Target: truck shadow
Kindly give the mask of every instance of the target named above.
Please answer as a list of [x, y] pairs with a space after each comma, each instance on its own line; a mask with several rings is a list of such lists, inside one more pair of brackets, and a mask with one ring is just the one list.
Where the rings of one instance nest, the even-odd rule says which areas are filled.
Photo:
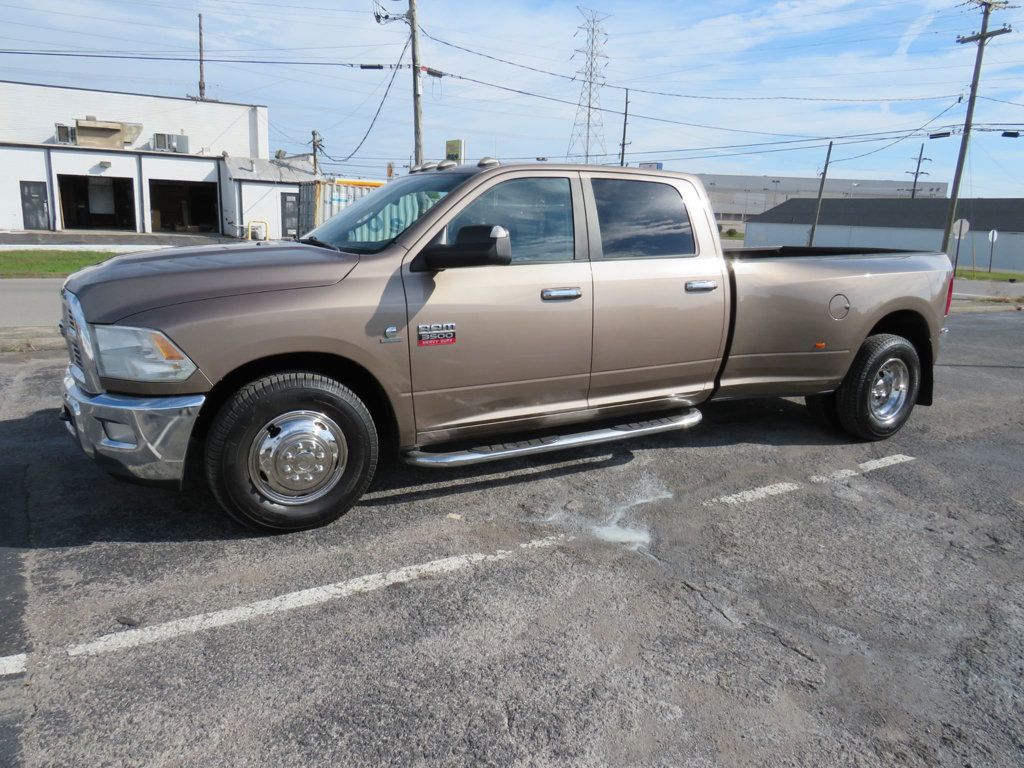
[[[160, 542], [225, 541], [263, 537], [260, 533], [244, 529], [223, 513], [201, 482], [191, 482], [185, 492], [129, 484], [111, 478], [79, 451], [52, 410], [48, 409], [17, 419], [0, 421], [0, 486], [6, 491], [0, 503], [0, 545], [20, 549], [73, 547], [102, 542]], [[414, 468], [398, 462], [384, 463], [360, 505], [372, 507], [410, 503], [480, 491], [495, 491], [525, 481], [564, 477], [629, 464], [638, 450], [688, 450], [742, 443], [805, 446], [845, 444], [850, 439], [826, 431], [813, 422], [803, 405], [786, 400], [774, 399], [705, 405], [703, 425], [685, 434], [673, 433], [495, 463], [442, 471]]]

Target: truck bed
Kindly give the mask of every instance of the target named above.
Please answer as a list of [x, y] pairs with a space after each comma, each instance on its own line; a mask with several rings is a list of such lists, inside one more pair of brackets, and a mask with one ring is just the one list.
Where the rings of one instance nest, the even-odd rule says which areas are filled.
[[737, 259], [830, 257], [834, 256], [849, 257], [881, 255], [909, 255], [917, 252], [897, 249], [821, 247], [784, 246], [769, 246], [765, 247], [739, 248], [724, 248], [724, 254], [726, 258]]
[[900, 309], [906, 317], [920, 318], [920, 332], [926, 344], [938, 338], [939, 320], [943, 315], [951, 266], [946, 254], [885, 249], [785, 246], [724, 250], [732, 294], [731, 320], [728, 348], [716, 396], [723, 398], [768, 395], [803, 395], [833, 390], [844, 376], [862, 341], [883, 318]]

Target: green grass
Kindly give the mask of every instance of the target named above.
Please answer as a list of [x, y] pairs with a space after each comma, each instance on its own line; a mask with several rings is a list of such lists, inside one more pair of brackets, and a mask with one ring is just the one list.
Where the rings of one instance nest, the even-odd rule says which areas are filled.
[[18, 250], [0, 250], [0, 278], [23, 277], [61, 277], [66, 276], [84, 267], [104, 261], [117, 254], [106, 251], [20, 249]]
[[744, 240], [744, 234], [739, 232], [734, 235], [730, 235], [723, 232], [719, 234], [722, 240]]
[[979, 280], [1006, 281], [1010, 279], [1015, 279], [1019, 282], [1024, 282], [1024, 273], [1004, 272], [994, 271], [990, 273], [983, 269], [972, 270], [969, 268], [959, 267], [956, 272], [957, 279]]

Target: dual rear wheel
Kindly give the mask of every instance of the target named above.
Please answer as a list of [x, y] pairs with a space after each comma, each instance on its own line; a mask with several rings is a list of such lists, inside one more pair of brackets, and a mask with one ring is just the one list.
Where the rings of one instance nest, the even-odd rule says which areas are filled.
[[807, 406], [814, 416], [829, 427], [842, 430], [856, 437], [867, 440], [883, 440], [896, 433], [909, 418], [919, 393], [921, 380], [921, 364], [916, 349], [906, 338], [892, 334], [877, 334], [866, 339], [839, 389], [834, 392], [806, 397]]

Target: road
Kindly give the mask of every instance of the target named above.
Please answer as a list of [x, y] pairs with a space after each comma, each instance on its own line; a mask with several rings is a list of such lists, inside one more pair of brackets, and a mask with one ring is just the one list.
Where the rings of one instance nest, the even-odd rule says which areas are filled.
[[936, 406], [918, 409], [900, 435], [883, 443], [859, 443], [819, 429], [795, 400], [708, 405], [704, 423], [693, 432], [439, 474], [399, 466], [383, 469], [365, 500], [339, 522], [321, 531], [262, 537], [236, 528], [203, 494], [147, 489], [110, 480], [80, 454], [55, 418], [60, 360], [56, 355], [0, 356], [0, 475], [5, 549], [0, 554], [0, 765], [569, 765], [1020, 766], [1024, 753], [1024, 313], [954, 316], [937, 373]]
[[0, 328], [23, 327], [40, 327], [55, 328], [61, 317], [60, 300], [60, 290], [65, 278], [19, 278], [15, 279], [0, 279]]

